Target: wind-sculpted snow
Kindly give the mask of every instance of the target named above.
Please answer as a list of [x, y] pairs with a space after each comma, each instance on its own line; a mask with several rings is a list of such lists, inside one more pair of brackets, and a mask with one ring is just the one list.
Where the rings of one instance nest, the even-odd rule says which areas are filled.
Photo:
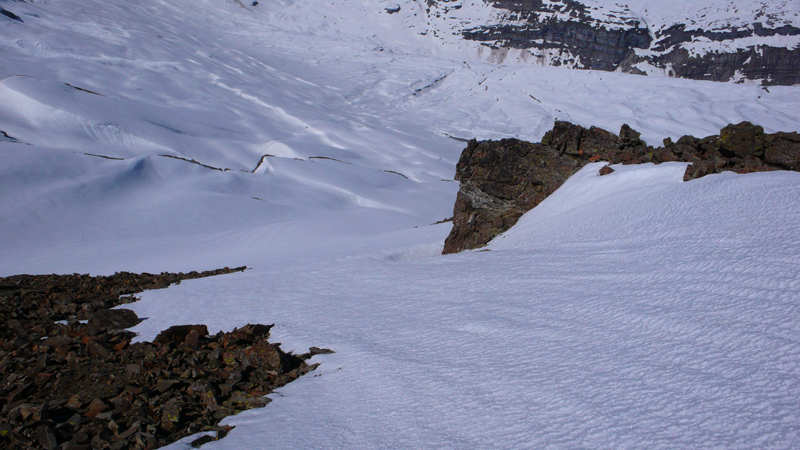
[[[718, 175], [683, 183], [683, 162], [660, 165], [618, 166], [612, 175], [597, 177], [598, 164], [589, 165], [486, 250], [439, 257], [436, 253], [448, 227], [441, 225], [313, 250], [297, 248], [316, 257], [289, 262], [281, 256], [265, 254], [252, 271], [216, 282], [202, 280], [151, 293], [134, 306], [138, 315], [152, 317], [136, 329], [145, 340], [167, 323], [211, 320], [209, 329], [228, 328], [255, 318], [276, 320], [275, 336], [288, 348], [303, 349], [315, 340], [338, 351], [325, 359], [317, 374], [281, 391], [269, 408], [228, 419], [238, 428], [219, 444], [223, 448], [298, 448], [621, 448], [793, 448], [800, 440], [797, 424], [800, 353], [800, 332], [796, 319], [800, 289], [798, 173]], [[209, 318], [208, 311], [226, 311]]]
[[[173, 236], [198, 235], [187, 242], [219, 239], [203, 234], [292, 220], [319, 224], [320, 217], [357, 216], [398, 228], [429, 224], [449, 216], [457, 186], [450, 179], [464, 143], [453, 139], [518, 137], [538, 142], [556, 118], [615, 130], [627, 122], [652, 142], [685, 134], [706, 135], [725, 125], [747, 120], [764, 125], [766, 132], [800, 129], [796, 108], [800, 95], [797, 88], [743, 86], [525, 67], [506, 67], [461, 59], [457, 49], [439, 46], [438, 40], [406, 28], [397, 14], [386, 15], [382, 3], [313, 4], [305, 2], [263, 3], [248, 9], [227, 1], [118, 3], [83, 1], [78, 8], [58, 3], [13, 3], [14, 11], [26, 21], [1, 27], [0, 130], [11, 138], [1, 140], [2, 208], [0, 251], [18, 256], [3, 259], [3, 272], [77, 270], [75, 253], [88, 252], [85, 270], [114, 271], [120, 247], [150, 247], [129, 270], [176, 270], [158, 262]], [[82, 251], [85, 242], [108, 242]], [[231, 263], [221, 259], [208, 263], [214, 267]], [[219, 174], [203, 166], [230, 170]]]

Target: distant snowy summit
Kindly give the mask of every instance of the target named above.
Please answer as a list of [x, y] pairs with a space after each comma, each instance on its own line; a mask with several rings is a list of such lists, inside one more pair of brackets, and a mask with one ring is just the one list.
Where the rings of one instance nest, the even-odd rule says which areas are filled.
[[543, 65], [685, 78], [716, 81], [757, 81], [764, 85], [800, 85], [800, 1], [724, 0], [673, 1], [635, 0], [618, 3], [612, 0], [427, 0], [427, 10], [432, 33], [447, 40], [455, 38], [479, 43], [478, 51], [481, 57], [498, 63], [537, 62]]

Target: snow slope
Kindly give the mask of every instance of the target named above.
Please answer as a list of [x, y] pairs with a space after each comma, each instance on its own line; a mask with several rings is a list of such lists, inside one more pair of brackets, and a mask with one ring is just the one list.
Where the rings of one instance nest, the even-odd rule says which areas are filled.
[[289, 348], [301, 349], [314, 343], [337, 349], [337, 354], [313, 359], [323, 364], [313, 375], [285, 387], [267, 408], [226, 419], [238, 429], [214, 448], [794, 448], [800, 440], [797, 416], [800, 387], [800, 330], [796, 320], [800, 285], [798, 173], [713, 176], [682, 184], [683, 163], [623, 168], [605, 178], [595, 175], [601, 163], [588, 166], [486, 251], [438, 256], [446, 225], [361, 240], [361, 246], [342, 242], [329, 252], [308, 251], [315, 257], [295, 260], [269, 255], [252, 271], [218, 280], [208, 279], [148, 293], [133, 309], [150, 319], [136, 328], [146, 340], [170, 322], [210, 322], [210, 329], [225, 329], [254, 320], [276, 321], [275, 336]]
[[146, 294], [133, 307], [145, 320], [136, 330], [144, 340], [175, 323], [206, 323], [212, 331], [256, 322], [277, 323], [272, 335], [288, 349], [331, 347], [337, 354], [315, 357], [319, 371], [282, 389], [269, 406], [227, 419], [237, 430], [207, 448], [578, 448], [790, 448], [798, 446], [800, 334], [796, 323], [798, 290], [798, 173], [722, 175], [681, 183], [682, 165], [627, 167], [601, 179], [590, 165], [483, 252], [439, 256], [449, 224], [429, 225], [450, 215], [458, 185], [451, 181], [463, 143], [453, 138], [519, 137], [537, 141], [557, 118], [615, 130], [627, 122], [653, 144], [668, 136], [712, 134], [728, 123], [750, 120], [772, 131], [800, 129], [800, 88], [751, 86], [493, 64], [465, 57], [464, 50], [413, 30], [411, 5], [388, 15], [395, 3], [376, 0], [329, 2], [285, 0], [249, 4], [223, 0], [47, 1], [0, 3], [24, 22], [0, 17], [0, 129], [13, 139], [0, 139], [0, 274], [186, 270], [249, 265], [246, 273], [198, 280]]

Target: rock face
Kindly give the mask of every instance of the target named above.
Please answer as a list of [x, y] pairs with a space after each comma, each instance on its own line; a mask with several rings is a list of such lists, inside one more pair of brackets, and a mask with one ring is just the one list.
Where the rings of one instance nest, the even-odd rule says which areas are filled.
[[714, 81], [761, 80], [763, 85], [795, 85], [800, 83], [800, 49], [764, 44], [734, 46], [731, 50], [721, 49], [714, 51], [696, 53], [692, 48], [692, 43], [702, 41], [713, 43], [726, 43], [740, 41], [765, 39], [778, 36], [789, 37], [800, 35], [800, 28], [788, 25], [776, 27], [764, 26], [760, 21], [745, 29], [727, 29], [719, 30], [687, 29], [686, 25], [679, 24], [657, 32], [658, 41], [649, 49], [657, 53], [645, 56], [633, 56], [620, 63], [619, 68], [625, 72], [637, 73], [636, 65], [642, 63], [668, 70], [668, 74], [676, 77]]
[[492, 2], [495, 9], [507, 12], [498, 24], [486, 25], [464, 30], [462, 35], [465, 39], [483, 42], [492, 47], [519, 49], [531, 49], [546, 52], [553, 50], [558, 51], [559, 56], [552, 58], [552, 64], [558, 66], [565, 64], [586, 69], [613, 71], [627, 58], [634, 56], [633, 48], [648, 49], [652, 41], [649, 31], [638, 19], [627, 19], [625, 26], [617, 27], [608, 26], [590, 16], [585, 5], [579, 2], [571, 0], [550, 3], [539, 0], [521, 2], [505, 0], [496, 0]]
[[[589, 162], [604, 161], [614, 164], [657, 163], [672, 161], [690, 162], [684, 177], [685, 181], [724, 171], [743, 173], [777, 170], [800, 170], [800, 133], [782, 133], [766, 134], [762, 127], [746, 122], [727, 126], [717, 135], [699, 139], [692, 136], [683, 136], [676, 142], [666, 139], [663, 147], [653, 148], [640, 139], [640, 134], [626, 125], [622, 126], [618, 135], [596, 127], [587, 128], [558, 120], [553, 129], [545, 134], [541, 143], [531, 143], [514, 139], [495, 141], [470, 141], [457, 163], [455, 179], [461, 184], [454, 207], [453, 228], [444, 245], [444, 254], [480, 247], [515, 224], [521, 215], [534, 207], [557, 189], [573, 174]], [[605, 166], [598, 175], [606, 175], [613, 172]]]
[[[523, 60], [532, 60], [548, 65], [595, 70], [619, 71], [638, 74], [662, 73], [669, 76], [712, 81], [760, 80], [763, 85], [792, 85], [800, 83], [800, 28], [796, 19], [797, 7], [765, 3], [733, 8], [726, 2], [712, 3], [694, 13], [686, 11], [687, 17], [677, 16], [670, 19], [653, 16], [641, 5], [635, 10], [624, 4], [589, 6], [577, 0], [487, 0], [487, 5], [468, 4], [455, 0], [428, 0], [429, 15], [446, 16], [452, 9], [475, 9], [472, 15], [462, 10], [457, 18], [453, 17], [449, 27], [467, 40], [480, 42], [490, 54], [505, 55], [507, 50], [516, 50]], [[487, 21], [485, 10], [488, 6], [493, 12]]]
[[481, 246], [516, 223], [520, 216], [532, 208], [557, 189], [578, 168], [578, 162], [568, 157], [563, 157], [553, 147], [512, 139], [506, 139], [499, 141], [470, 141], [461, 156], [456, 168], [456, 179], [461, 182], [454, 209], [454, 226], [445, 243], [444, 254]]
[[[210, 335], [205, 325], [185, 325], [172, 327], [160, 333], [153, 342], [130, 343], [134, 333], [120, 329], [140, 321], [133, 311], [107, 308], [134, 301], [134, 297], [119, 297], [149, 288], [164, 287], [180, 280], [244, 270], [227, 268], [216, 271], [153, 275], [122, 273], [107, 277], [80, 275], [17, 276], [0, 279], [0, 316], [4, 325], [0, 330], [0, 408], [0, 447], [12, 449], [40, 448], [51, 449], [140, 449], [160, 447], [199, 431], [215, 431], [217, 436], [205, 436], [195, 441], [195, 447], [224, 436], [232, 428], [219, 426], [220, 419], [246, 409], [262, 407], [270, 401], [265, 395], [315, 368], [304, 363], [310, 356], [331, 351], [314, 348], [302, 356], [284, 353], [278, 344], [268, 342], [270, 325], [248, 325], [230, 332]], [[81, 323], [78, 318], [89, 318], [88, 323]]]

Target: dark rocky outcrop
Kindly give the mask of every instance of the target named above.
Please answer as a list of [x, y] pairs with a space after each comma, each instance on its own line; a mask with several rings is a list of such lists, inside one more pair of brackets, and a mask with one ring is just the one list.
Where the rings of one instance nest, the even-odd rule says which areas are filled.
[[214, 271], [156, 275], [121, 273], [106, 277], [71, 275], [14, 276], [0, 279], [0, 316], [4, 325], [0, 330], [0, 447], [12, 449], [36, 448], [55, 449], [149, 449], [162, 446], [199, 431], [216, 432], [195, 440], [194, 447], [223, 437], [232, 428], [218, 426], [222, 418], [246, 409], [264, 406], [270, 401], [265, 395], [315, 368], [304, 363], [310, 356], [331, 351], [312, 347], [304, 356], [284, 353], [277, 343], [268, 342], [270, 325], [248, 325], [226, 333], [209, 334], [205, 325], [174, 326], [160, 333], [153, 342], [130, 343], [135, 334], [122, 329], [140, 321], [133, 311], [108, 308], [136, 300], [130, 294], [146, 289], [166, 287], [179, 280], [239, 271], [244, 267]]
[[15, 138], [9, 135], [4, 131], [0, 129], [0, 141], [5, 141], [10, 142], [17, 143], [20, 141]]
[[[461, 183], [454, 207], [453, 228], [444, 245], [444, 254], [480, 247], [515, 224], [521, 215], [533, 208], [562, 185], [564, 181], [589, 162], [604, 161], [614, 164], [657, 163], [672, 161], [690, 162], [684, 176], [685, 181], [724, 171], [743, 173], [777, 170], [800, 170], [800, 134], [782, 132], [766, 134], [762, 127], [746, 122], [727, 126], [717, 135], [699, 139], [692, 136], [682, 136], [676, 143], [666, 138], [662, 147], [654, 148], [640, 139], [640, 134], [626, 125], [622, 126], [618, 135], [596, 127], [587, 128], [558, 120], [551, 131], [547, 132], [539, 144], [513, 139], [494, 141], [470, 141], [457, 163], [455, 179]], [[598, 174], [606, 175], [614, 171], [606, 165]]]
[[[568, 157], [562, 157], [559, 150], [547, 145], [531, 143], [515, 139], [506, 139], [499, 141], [470, 141], [456, 167], [456, 179], [461, 182], [454, 209], [454, 226], [445, 243], [444, 254], [481, 246], [516, 223], [520, 216], [535, 206], [556, 190], [578, 168], [578, 162]], [[570, 139], [566, 134], [564, 140]]]

